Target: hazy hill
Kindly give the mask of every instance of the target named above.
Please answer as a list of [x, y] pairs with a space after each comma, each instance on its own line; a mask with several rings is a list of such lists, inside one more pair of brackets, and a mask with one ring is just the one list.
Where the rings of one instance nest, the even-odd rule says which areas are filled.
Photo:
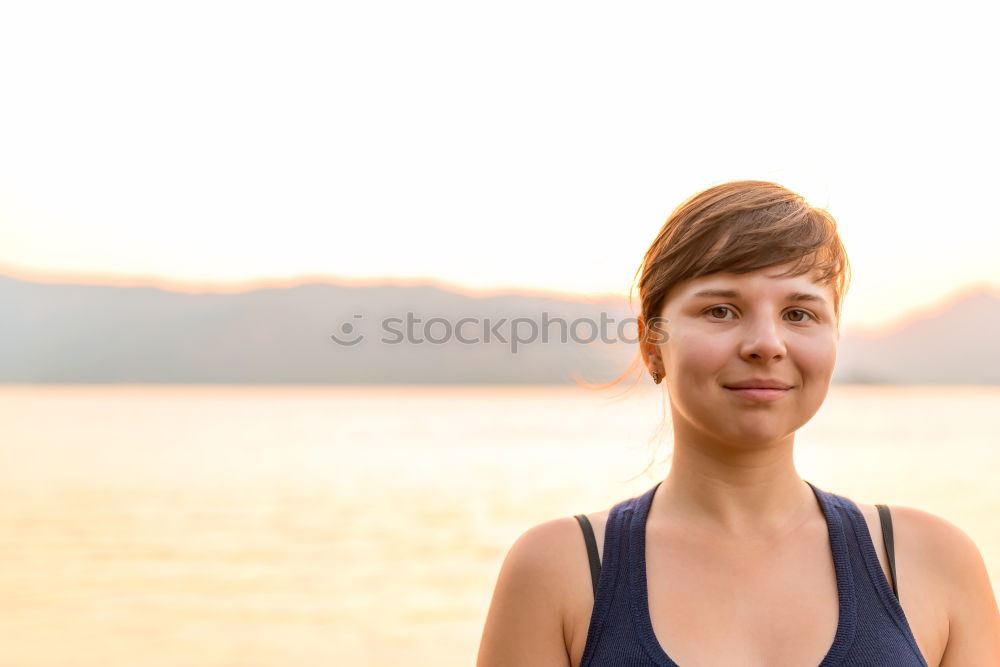
[[[591, 381], [607, 381], [624, 371], [638, 351], [633, 343], [584, 342], [593, 331], [589, 322], [612, 320], [605, 330], [614, 339], [616, 324], [627, 321], [622, 334], [635, 339], [634, 317], [625, 300], [589, 301], [515, 295], [475, 298], [433, 287], [348, 287], [326, 284], [260, 289], [237, 294], [185, 294], [158, 289], [35, 283], [0, 276], [0, 301], [4, 326], [0, 328], [0, 383], [570, 383], [574, 374]], [[994, 342], [1000, 332], [1000, 298], [983, 291], [956, 302], [942, 312], [917, 319], [892, 334], [879, 337], [843, 332], [835, 382], [1000, 384], [1000, 352]], [[445, 342], [397, 342], [408, 313], [421, 320], [412, 333], [441, 340], [448, 325], [472, 317], [461, 330], [469, 344], [451, 338]], [[512, 345], [512, 319], [526, 318], [518, 330], [526, 337], [543, 322], [543, 316], [550, 318], [549, 339]], [[562, 328], [578, 320], [575, 339], [561, 337]], [[362, 342], [339, 346], [330, 335], [349, 341], [363, 333]], [[489, 343], [482, 321], [490, 318]], [[404, 322], [382, 324], [386, 318], [401, 318]], [[428, 318], [443, 318], [425, 329]]]
[[876, 336], [855, 333], [842, 336], [838, 359], [838, 374], [834, 378], [843, 381], [908, 384], [1000, 384], [1000, 298], [986, 290], [962, 296], [940, 311], [912, 317], [907, 324], [889, 333]]

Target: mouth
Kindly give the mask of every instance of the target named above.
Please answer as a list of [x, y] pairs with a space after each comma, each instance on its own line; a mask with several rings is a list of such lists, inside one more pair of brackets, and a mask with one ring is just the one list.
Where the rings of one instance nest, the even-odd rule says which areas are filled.
[[725, 389], [743, 398], [755, 401], [771, 401], [779, 399], [787, 395], [791, 389], [771, 388], [741, 388], [725, 387]]

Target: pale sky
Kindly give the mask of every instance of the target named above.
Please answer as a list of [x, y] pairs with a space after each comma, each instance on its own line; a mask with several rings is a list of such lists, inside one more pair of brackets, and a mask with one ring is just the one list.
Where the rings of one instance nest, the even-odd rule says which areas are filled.
[[409, 2], [33, 2], [5, 3], [0, 20], [0, 273], [25, 277], [64, 276], [122, 284], [241, 282], [315, 277], [427, 281], [484, 289], [503, 287], [588, 293], [626, 292], [644, 252], [671, 210], [690, 194], [723, 181], [748, 178], [778, 181], [836, 216], [853, 266], [853, 283], [845, 304], [844, 326], [880, 326], [976, 285], [1000, 291], [1000, 222], [996, 205], [998, 140], [995, 71], [1000, 51], [983, 3], [768, 3]]

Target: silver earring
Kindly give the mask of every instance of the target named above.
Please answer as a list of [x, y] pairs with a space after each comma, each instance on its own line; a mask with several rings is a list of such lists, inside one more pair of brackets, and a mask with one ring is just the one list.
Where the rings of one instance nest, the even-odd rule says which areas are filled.
[[653, 370], [651, 374], [655, 384], [659, 384], [660, 380], [659, 372], [657, 370]]

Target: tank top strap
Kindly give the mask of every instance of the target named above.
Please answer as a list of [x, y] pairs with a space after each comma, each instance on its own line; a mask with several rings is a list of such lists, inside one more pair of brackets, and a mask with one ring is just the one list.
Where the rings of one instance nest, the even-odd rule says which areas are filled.
[[[921, 665], [927, 664], [917, 644], [908, 620], [893, 587], [887, 579], [878, 558], [867, 521], [859, 506], [849, 497], [820, 489], [810, 484], [818, 494], [843, 519], [844, 531], [856, 578], [856, 587], [859, 593], [859, 614], [867, 620], [862, 626], [866, 633], [878, 632], [883, 641], [891, 642], [911, 660], [918, 659]], [[887, 523], [879, 511], [883, 524], [883, 536], [888, 551], [891, 540], [891, 524], [887, 527]], [[891, 577], [895, 583], [894, 554], [890, 563]]]
[[[615, 607], [621, 605], [621, 595], [625, 589], [622, 579], [628, 575], [629, 555], [629, 527], [634, 517], [636, 508], [646, 498], [648, 503], [659, 484], [658, 483], [642, 495], [621, 501], [610, 509], [605, 528], [604, 547], [589, 626], [585, 650], [581, 660], [581, 666], [588, 665], [601, 641], [601, 636], [609, 622], [609, 613]], [[616, 615], [611, 620], [615, 621], [619, 620]]]
[[582, 530], [587, 551], [591, 575], [593, 591], [594, 596], [596, 600], [597, 591], [601, 566], [596, 540], [592, 525], [586, 515], [582, 514], [573, 515], [580, 525]]
[[890, 510], [886, 504], [876, 504], [878, 510], [882, 529], [883, 541], [886, 551], [891, 577], [892, 588], [897, 598], [899, 597], [898, 586], [896, 575], [896, 570], [894, 560], [894, 548], [892, 522]]

